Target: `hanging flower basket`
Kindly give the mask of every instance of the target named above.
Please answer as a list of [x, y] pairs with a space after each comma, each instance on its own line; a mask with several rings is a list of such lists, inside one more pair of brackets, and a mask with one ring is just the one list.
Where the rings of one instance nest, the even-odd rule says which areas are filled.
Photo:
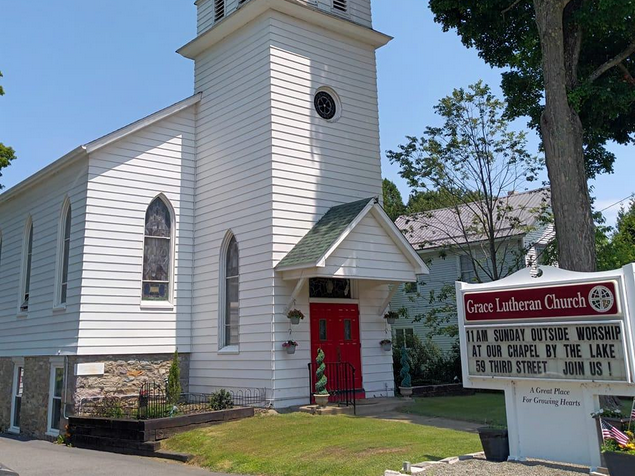
[[380, 345], [384, 351], [391, 351], [392, 347], [392, 343], [391, 340], [387, 339], [383, 339], [385, 340], [380, 341]]
[[283, 343], [282, 346], [287, 352], [287, 354], [295, 354], [296, 349], [298, 345], [297, 341], [290, 340]]
[[385, 319], [387, 323], [391, 325], [394, 324], [399, 317], [399, 314], [395, 311], [389, 311], [384, 315], [384, 319]]
[[295, 325], [299, 324], [300, 320], [304, 319], [304, 315], [300, 310], [296, 309], [293, 309], [288, 312], [287, 317], [291, 320], [291, 324]]

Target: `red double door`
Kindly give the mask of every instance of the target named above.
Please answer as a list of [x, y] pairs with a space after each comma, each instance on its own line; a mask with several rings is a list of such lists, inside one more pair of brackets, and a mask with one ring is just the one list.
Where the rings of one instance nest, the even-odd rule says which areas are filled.
[[[315, 357], [319, 348], [325, 352], [325, 363], [350, 363], [355, 369], [355, 387], [359, 399], [363, 397], [361, 358], [361, 347], [358, 304], [322, 303], [311, 303], [310, 308], [311, 336], [311, 350], [312, 360], [315, 364]], [[327, 365], [327, 380], [329, 375]]]

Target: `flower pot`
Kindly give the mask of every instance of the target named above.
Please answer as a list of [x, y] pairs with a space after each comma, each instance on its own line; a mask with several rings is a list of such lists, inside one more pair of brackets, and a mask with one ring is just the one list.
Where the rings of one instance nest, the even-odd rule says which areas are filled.
[[386, 344], [381, 344], [382, 350], [387, 351], [391, 351], [392, 347], [392, 344], [390, 343]]
[[610, 476], [632, 476], [635, 471], [635, 455], [631, 455], [626, 453], [616, 452], [605, 452], [603, 454]]
[[286, 348], [287, 354], [295, 354], [296, 350], [296, 346], [287, 346]]
[[300, 318], [298, 317], [292, 317], [290, 318], [289, 318], [292, 325], [298, 325], [300, 322]]
[[386, 322], [391, 325], [395, 323], [396, 321], [396, 319], [394, 318], [386, 318]]
[[478, 430], [485, 456], [488, 461], [501, 462], [507, 461], [509, 454], [509, 450], [508, 429], [499, 429], [486, 427], [478, 428]]
[[404, 397], [409, 397], [411, 396], [413, 392], [413, 388], [411, 387], [404, 387], [400, 386], [399, 388], [400, 394]]
[[318, 406], [320, 407], [324, 407], [328, 404], [328, 400], [330, 396], [328, 393], [326, 394], [314, 394], [315, 401]]

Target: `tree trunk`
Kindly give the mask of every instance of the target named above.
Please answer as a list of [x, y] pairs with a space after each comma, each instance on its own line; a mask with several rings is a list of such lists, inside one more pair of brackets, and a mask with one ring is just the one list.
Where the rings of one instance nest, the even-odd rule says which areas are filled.
[[534, 4], [543, 58], [543, 73], [545, 85], [545, 109], [541, 118], [541, 132], [545, 150], [546, 161], [551, 190], [551, 202], [555, 220], [556, 235], [558, 242], [558, 262], [560, 267], [568, 270], [589, 272], [596, 270], [595, 233], [585, 167], [583, 143], [583, 129], [579, 116], [568, 103], [567, 86], [568, 77], [567, 68], [575, 68], [576, 64], [566, 61], [563, 16], [568, 0], [534, 0]]

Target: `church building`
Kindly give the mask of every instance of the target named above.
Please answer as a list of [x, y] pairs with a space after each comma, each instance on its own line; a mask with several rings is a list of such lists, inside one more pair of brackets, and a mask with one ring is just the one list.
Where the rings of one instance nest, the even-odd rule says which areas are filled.
[[[144, 381], [162, 381], [178, 348], [184, 392], [209, 393], [219, 389], [264, 389], [267, 404], [277, 409], [310, 402], [309, 365], [321, 347], [328, 362], [348, 362], [355, 370], [357, 396], [369, 398], [393, 395], [392, 354], [379, 344], [392, 334], [383, 317], [398, 286], [428, 272], [424, 262], [381, 208], [381, 175], [375, 51], [391, 38], [372, 29], [370, 0], [197, 0], [198, 35], [177, 52], [195, 63], [194, 95], [74, 150], [0, 195], [0, 429], [37, 437], [56, 437], [66, 417], [86, 401], [137, 392]], [[299, 344], [295, 353], [290, 355], [282, 345], [291, 339]], [[296, 326], [288, 317], [289, 311], [305, 316]]]

